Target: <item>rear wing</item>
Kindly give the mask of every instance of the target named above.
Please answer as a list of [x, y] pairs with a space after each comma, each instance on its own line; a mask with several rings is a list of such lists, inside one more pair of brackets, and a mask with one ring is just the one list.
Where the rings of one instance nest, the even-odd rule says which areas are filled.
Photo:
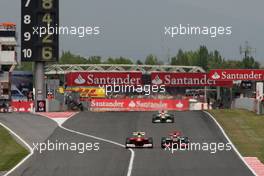
[[[164, 113], [168, 113], [168, 111], [167, 110], [163, 110]], [[159, 110], [158, 113], [162, 113], [162, 110]]]
[[181, 136], [183, 134], [179, 131], [175, 131], [168, 134], [171, 136]]
[[144, 136], [145, 134], [145, 132], [133, 132], [134, 137], [136, 135], [140, 135]]

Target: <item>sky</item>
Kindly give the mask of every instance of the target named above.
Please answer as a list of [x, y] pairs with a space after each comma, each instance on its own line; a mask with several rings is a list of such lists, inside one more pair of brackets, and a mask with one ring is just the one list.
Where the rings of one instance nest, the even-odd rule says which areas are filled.
[[[76, 36], [60, 35], [60, 51], [65, 51], [69, 50], [74, 53], [85, 57], [97, 55], [104, 57], [117, 57], [122, 56], [131, 58], [135, 60], [139, 59], [144, 60], [148, 54], [152, 54], [157, 55], [159, 59], [165, 62], [169, 56], [175, 56], [180, 48], [184, 50], [196, 50], [201, 45], [206, 45], [211, 50], [217, 49], [227, 59], [241, 59], [238, 47], [248, 41], [251, 47], [257, 49], [252, 55], [264, 65], [264, 25], [263, 21], [264, 13], [263, 9], [264, 5], [264, 0], [199, 0], [110, 0], [60, 0], [60, 25], [65, 26], [83, 26], [100, 27], [100, 34], [80, 38]], [[180, 24], [194, 26], [232, 26], [232, 35], [228, 35], [212, 38], [208, 36], [186, 35], [172, 38], [165, 34], [164, 26], [177, 26]], [[20, 29], [20, 0], [0, 0], [0, 22], [10, 21], [18, 23], [18, 30]]]

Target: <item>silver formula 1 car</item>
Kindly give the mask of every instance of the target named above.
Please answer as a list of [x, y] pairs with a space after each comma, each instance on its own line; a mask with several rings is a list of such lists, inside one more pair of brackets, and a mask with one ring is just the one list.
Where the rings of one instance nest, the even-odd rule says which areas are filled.
[[168, 137], [162, 137], [161, 140], [161, 148], [179, 148], [177, 149], [182, 148], [188, 148], [190, 142], [188, 137], [183, 137], [181, 132], [177, 131], [173, 131], [175, 132], [170, 133]]
[[158, 112], [158, 113], [153, 115], [152, 122], [155, 123], [174, 123], [174, 116], [173, 114], [169, 114], [169, 113], [165, 111], [160, 111], [162, 112]]

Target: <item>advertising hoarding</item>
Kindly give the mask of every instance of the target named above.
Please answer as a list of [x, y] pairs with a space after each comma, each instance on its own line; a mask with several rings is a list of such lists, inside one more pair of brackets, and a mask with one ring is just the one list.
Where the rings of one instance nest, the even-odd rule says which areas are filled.
[[209, 78], [213, 80], [222, 81], [227, 81], [244, 80], [248, 80], [257, 81], [264, 80], [264, 70], [254, 69], [214, 69], [216, 70], [211, 70], [209, 74]]
[[95, 86], [114, 85], [138, 85], [142, 84], [142, 73], [140, 72], [73, 72], [66, 74], [66, 80], [67, 86]]
[[194, 87], [211, 86], [215, 86], [232, 87], [233, 83], [232, 81], [217, 81], [209, 79], [208, 74], [206, 73], [180, 73], [160, 72], [154, 72], [152, 73], [151, 74], [151, 78], [152, 84], [157, 85], [163, 85], [173, 87], [181, 86], [182, 87]]
[[90, 103], [90, 109], [94, 111], [150, 111], [169, 110], [182, 111], [189, 110], [189, 100], [170, 100], [150, 99], [92, 99]]

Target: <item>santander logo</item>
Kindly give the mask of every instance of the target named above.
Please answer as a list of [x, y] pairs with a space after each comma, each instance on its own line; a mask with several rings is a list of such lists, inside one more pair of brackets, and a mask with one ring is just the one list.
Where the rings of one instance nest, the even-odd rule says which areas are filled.
[[128, 106], [131, 108], [134, 108], [136, 105], [134, 101], [131, 101]]
[[212, 79], [220, 79], [220, 75], [216, 72], [212, 75]]
[[79, 74], [78, 76], [74, 81], [74, 83], [79, 84], [84, 84], [85, 83], [85, 79]]
[[176, 104], [176, 107], [179, 108], [183, 108], [183, 106], [184, 106], [182, 102], [180, 102]]
[[159, 76], [158, 75], [152, 80], [152, 84], [159, 85], [163, 83]]

